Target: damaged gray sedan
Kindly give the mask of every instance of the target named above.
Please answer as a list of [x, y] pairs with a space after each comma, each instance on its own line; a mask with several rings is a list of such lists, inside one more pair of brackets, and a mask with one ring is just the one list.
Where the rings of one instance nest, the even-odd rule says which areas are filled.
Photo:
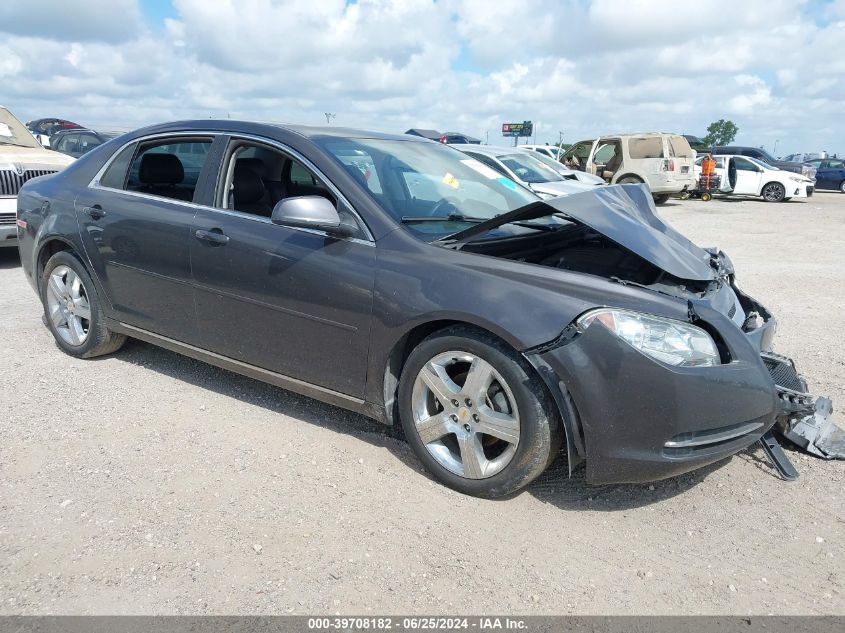
[[812, 397], [791, 361], [771, 352], [776, 320], [765, 308], [738, 288], [730, 259], [717, 249], [701, 250], [658, 218], [645, 185], [613, 186], [546, 201], [482, 163], [445, 146], [417, 138], [356, 131], [225, 121], [192, 121], [145, 128], [97, 148], [60, 174], [32, 180], [20, 190], [17, 224], [23, 270], [43, 303], [46, 322], [63, 352], [84, 358], [116, 352], [128, 335], [398, 426], [432, 475], [464, 493], [494, 497], [521, 490], [564, 451], [570, 470], [584, 462], [590, 483], [643, 482], [673, 476], [721, 460], [759, 441], [785, 478], [797, 475], [770, 432], [773, 428], [820, 457], [842, 456], [842, 437], [830, 421], [830, 400]]

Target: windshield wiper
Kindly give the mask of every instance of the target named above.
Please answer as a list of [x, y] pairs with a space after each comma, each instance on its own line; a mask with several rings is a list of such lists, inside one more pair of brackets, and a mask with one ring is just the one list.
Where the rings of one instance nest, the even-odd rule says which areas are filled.
[[487, 220], [489, 218], [480, 218], [465, 216], [458, 213], [453, 213], [446, 216], [403, 216], [400, 221], [404, 224], [428, 223], [449, 221], [458, 222], [464, 222], [479, 223]]

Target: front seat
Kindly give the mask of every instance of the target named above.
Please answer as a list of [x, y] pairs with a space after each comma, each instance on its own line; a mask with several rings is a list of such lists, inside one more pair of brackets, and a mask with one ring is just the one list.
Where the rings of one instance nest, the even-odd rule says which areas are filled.
[[608, 183], [611, 182], [614, 176], [622, 164], [621, 148], [617, 148], [613, 155], [605, 166], [602, 176]]
[[265, 189], [262, 179], [250, 165], [238, 161], [235, 165], [233, 177], [233, 208], [237, 211], [259, 215], [265, 217], [271, 217], [272, 208], [265, 196]]
[[184, 181], [184, 168], [180, 159], [173, 154], [153, 153], [147, 153], [142, 157], [139, 169], [140, 191], [155, 195], [189, 201], [192, 197], [192, 191], [175, 187]]

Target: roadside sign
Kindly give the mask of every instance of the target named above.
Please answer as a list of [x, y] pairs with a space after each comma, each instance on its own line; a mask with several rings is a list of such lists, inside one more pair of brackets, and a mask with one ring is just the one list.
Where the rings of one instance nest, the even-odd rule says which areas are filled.
[[533, 121], [525, 121], [521, 123], [502, 123], [502, 135], [506, 137], [530, 137], [533, 133]]

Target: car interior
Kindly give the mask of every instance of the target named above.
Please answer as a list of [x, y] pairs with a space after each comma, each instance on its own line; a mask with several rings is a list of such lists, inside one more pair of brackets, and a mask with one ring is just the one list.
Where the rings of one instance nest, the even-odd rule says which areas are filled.
[[134, 158], [130, 167], [125, 188], [129, 191], [135, 191], [178, 200], [189, 201], [193, 199], [199, 176], [211, 145], [211, 140], [202, 140], [141, 146]]
[[336, 204], [337, 200], [328, 188], [321, 182], [300, 162], [273, 148], [255, 144], [241, 143], [230, 149], [225, 200], [221, 200], [221, 205], [225, 208], [269, 218], [276, 204], [285, 198], [303, 196], [322, 196]]

